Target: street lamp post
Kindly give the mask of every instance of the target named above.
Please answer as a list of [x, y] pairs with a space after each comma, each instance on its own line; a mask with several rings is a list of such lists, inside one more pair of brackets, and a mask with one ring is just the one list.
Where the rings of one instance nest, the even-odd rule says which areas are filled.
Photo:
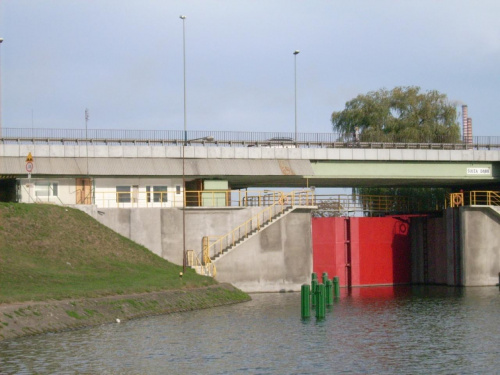
[[185, 172], [185, 160], [184, 149], [186, 145], [187, 141], [187, 131], [186, 90], [186, 67], [185, 44], [185, 23], [186, 15], [180, 15], [180, 19], [182, 20], [183, 28], [183, 76], [184, 98], [184, 140], [182, 150], [182, 155], [183, 165], [182, 169], [183, 179], [183, 273], [185, 272], [186, 264], [186, 245], [185, 222], [186, 191]]
[[183, 76], [184, 98], [184, 143], [188, 142], [187, 141], [187, 115], [186, 96], [186, 56], [185, 49], [186, 51], [185, 44], [185, 22], [186, 16], [181, 14], [180, 19], [182, 19], [183, 27]]
[[297, 55], [301, 52], [298, 50], [296, 50], [293, 52], [294, 56], [294, 71], [295, 91], [295, 140], [297, 143]]

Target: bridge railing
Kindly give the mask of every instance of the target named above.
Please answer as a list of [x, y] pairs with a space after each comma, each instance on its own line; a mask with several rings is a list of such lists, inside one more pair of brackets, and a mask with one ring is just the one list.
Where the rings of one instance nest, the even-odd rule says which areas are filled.
[[[0, 143], [29, 143], [70, 144], [122, 144], [127, 143], [157, 145], [182, 145], [186, 138], [189, 145], [217, 146], [261, 147], [294, 148], [298, 147], [375, 148], [473, 149], [483, 149], [500, 148], [500, 136], [475, 136], [470, 139], [457, 140], [444, 136], [421, 137], [421, 139], [409, 139], [396, 135], [373, 136], [362, 134], [356, 139], [354, 135], [331, 132], [327, 133], [310, 133], [270, 132], [201, 131], [192, 130], [185, 132], [181, 130], [132, 130], [110, 129], [53, 129], [31, 128], [2, 128]], [[213, 140], [207, 142], [206, 137]]]

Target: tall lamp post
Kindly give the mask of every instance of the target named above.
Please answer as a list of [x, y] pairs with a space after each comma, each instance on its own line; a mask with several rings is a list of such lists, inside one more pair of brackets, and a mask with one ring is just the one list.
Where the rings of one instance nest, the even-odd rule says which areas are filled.
[[293, 52], [294, 56], [294, 71], [295, 91], [295, 140], [297, 143], [297, 55], [301, 52], [298, 50], [296, 50]]
[[184, 149], [186, 145], [187, 141], [187, 130], [186, 91], [186, 66], [185, 43], [185, 23], [186, 15], [181, 15], [178, 17], [182, 20], [183, 28], [183, 76], [184, 98], [184, 140], [182, 150], [182, 159], [183, 189], [183, 273], [185, 273], [186, 263], [186, 242], [185, 223], [186, 193], [185, 170], [185, 160]]
[[[0, 139], [2, 136], [2, 120], [1, 103], [1, 52], [0, 54]], [[2, 38], [0, 38], [0, 45], [1, 45], [4, 39]]]
[[187, 141], [187, 115], [186, 96], [186, 56], [185, 49], [186, 51], [185, 44], [185, 22], [186, 16], [181, 14], [180, 19], [182, 20], [183, 26], [183, 76], [184, 98], [184, 143], [188, 142]]

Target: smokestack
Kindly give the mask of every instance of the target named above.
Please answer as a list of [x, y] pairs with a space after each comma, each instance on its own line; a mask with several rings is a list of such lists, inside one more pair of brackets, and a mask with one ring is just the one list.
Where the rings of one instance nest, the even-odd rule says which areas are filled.
[[465, 143], [469, 143], [467, 142], [468, 130], [468, 109], [467, 105], [462, 105], [462, 115], [463, 133], [463, 140]]
[[472, 144], [473, 143], [472, 136], [472, 120], [471, 118], [467, 118], [467, 139], [466, 143], [468, 144]]

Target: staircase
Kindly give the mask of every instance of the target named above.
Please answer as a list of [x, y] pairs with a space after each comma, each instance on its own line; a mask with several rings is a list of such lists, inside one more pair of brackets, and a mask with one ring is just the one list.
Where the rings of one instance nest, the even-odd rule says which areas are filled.
[[223, 236], [209, 236], [207, 242], [207, 248], [203, 251], [210, 255], [210, 259], [214, 261], [227, 253], [259, 232], [266, 228], [274, 222], [298, 207], [313, 207], [315, 203], [314, 191], [300, 191], [298, 192], [292, 192], [288, 194], [280, 193], [272, 203], [272, 204], [264, 209], [242, 224]]
[[295, 209], [301, 207], [314, 207], [315, 200], [313, 191], [299, 191], [301, 192], [281, 193], [273, 200], [272, 204], [265, 208], [245, 222], [232, 230], [228, 233], [222, 236], [207, 236], [203, 237], [203, 248], [202, 257], [203, 261], [198, 264], [193, 264], [194, 262], [187, 262], [199, 273], [207, 274], [209, 271], [211, 276], [215, 276], [215, 261], [228, 253], [238, 246], [286, 215]]
[[[232, 250], [236, 247], [249, 239], [289, 213], [292, 212], [295, 207], [291, 206], [284, 206], [282, 210], [264, 222], [260, 224], [260, 226], [254, 228], [242, 235], [238, 238], [236, 240], [232, 241], [218, 251], [215, 251], [215, 254], [209, 257], [213, 261], [215, 261]], [[210, 250], [215, 250], [216, 243], [215, 241], [209, 249]]]

